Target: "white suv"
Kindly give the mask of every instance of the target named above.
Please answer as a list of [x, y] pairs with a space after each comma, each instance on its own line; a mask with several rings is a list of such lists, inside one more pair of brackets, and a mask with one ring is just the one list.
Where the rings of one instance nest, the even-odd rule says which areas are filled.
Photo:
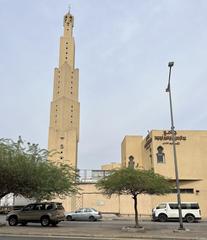
[[[167, 203], [162, 203], [153, 209], [152, 210], [152, 220], [157, 221], [155, 220], [159, 220], [161, 222], [165, 222], [169, 219], [179, 219], [179, 217], [178, 204], [175, 202], [165, 202]], [[197, 220], [200, 220], [201, 218], [201, 212], [198, 203], [186, 202], [182, 202], [184, 203], [181, 203], [182, 214], [182, 218], [189, 223], [191, 223]]]

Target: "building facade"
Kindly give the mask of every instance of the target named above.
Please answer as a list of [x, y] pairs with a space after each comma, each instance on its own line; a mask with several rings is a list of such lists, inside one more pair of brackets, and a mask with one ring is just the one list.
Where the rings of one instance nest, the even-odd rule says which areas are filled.
[[108, 171], [106, 170], [119, 169], [121, 168], [121, 163], [112, 162], [112, 163], [105, 164], [101, 166], [101, 170]]
[[[176, 131], [176, 142], [177, 158], [180, 184], [181, 198], [182, 202], [198, 202], [201, 209], [201, 214], [203, 218], [207, 218], [207, 206], [206, 202], [207, 196], [207, 141], [207, 131]], [[128, 167], [131, 163], [136, 168], [146, 169], [147, 170], [151, 169], [156, 173], [163, 175], [175, 182], [175, 172], [172, 143], [172, 135], [170, 131], [166, 130], [152, 130], [146, 137], [140, 136], [125, 136], [121, 145], [121, 163], [113, 163], [102, 165], [102, 171], [108, 171], [117, 169], [121, 167]], [[80, 184], [81, 190], [76, 202], [76, 208], [81, 207], [93, 207], [103, 212], [110, 212], [121, 214], [134, 214], [133, 203], [131, 196], [125, 195], [120, 196], [114, 195], [110, 198], [102, 195], [100, 191], [96, 189], [95, 184], [92, 180], [96, 181], [97, 180], [92, 178], [90, 183], [86, 181]], [[162, 196], [151, 195], [143, 194], [138, 196], [138, 209], [139, 215], [146, 217], [146, 216], [150, 217], [152, 208], [162, 202], [176, 202], [177, 198], [176, 189], [172, 189], [172, 193]]]
[[77, 169], [77, 157], [78, 149], [79, 133], [79, 129], [80, 107], [78, 94], [79, 90], [79, 70], [75, 68], [75, 46], [73, 34], [74, 17], [68, 12], [64, 17], [64, 33], [60, 40], [59, 65], [58, 67], [54, 69], [54, 81], [53, 98], [51, 103], [50, 120], [48, 143], [48, 150], [55, 153], [50, 155], [50, 160], [63, 162], [68, 164]]
[[[206, 202], [207, 194], [207, 171], [206, 173], [207, 165], [207, 131], [175, 131], [177, 159], [181, 194], [181, 200], [186, 201], [199, 202], [203, 216], [207, 217], [207, 206]], [[134, 166], [143, 169], [151, 169], [156, 173], [160, 174], [170, 179], [175, 182], [175, 172], [172, 143], [172, 136], [171, 131], [165, 130], [153, 130], [144, 138], [141, 136], [125, 136], [125, 137], [122, 143], [122, 156], [121, 163], [122, 167], [127, 167], [130, 162], [130, 157], [132, 157], [134, 162]], [[152, 196], [152, 205], [156, 205], [158, 202], [167, 201], [177, 201], [176, 189], [174, 193], [163, 196]]]
[[[117, 169], [131, 165], [136, 168], [146, 169], [151, 169], [156, 173], [161, 174], [175, 182], [175, 173], [172, 144], [172, 135], [170, 131], [166, 130], [152, 130], [146, 137], [140, 136], [126, 136], [122, 142], [121, 147], [121, 163], [115, 163], [113, 162], [102, 166], [102, 170], [92, 170], [89, 180], [85, 177], [86, 173], [85, 170], [82, 183], [80, 183], [81, 192], [76, 196], [65, 198], [64, 205], [67, 211], [76, 209], [80, 207], [93, 207], [103, 212], [112, 212], [122, 214], [134, 214], [133, 201], [130, 196], [113, 196], [109, 199], [96, 189], [93, 179], [97, 179], [110, 170]], [[59, 66], [54, 71], [54, 84], [53, 97], [51, 105], [48, 147], [49, 151], [53, 151], [57, 152], [49, 158], [56, 162], [63, 162], [77, 168], [77, 158], [79, 135], [79, 130], [80, 108], [78, 93], [79, 87], [79, 71], [75, 67], [75, 48], [73, 34], [74, 17], [68, 12], [64, 17], [64, 33], [60, 40]], [[207, 196], [207, 131], [176, 131], [176, 144], [180, 184], [181, 196], [181, 201], [186, 201], [199, 202], [203, 217], [207, 217], [207, 206], [206, 202]], [[164, 196], [157, 196], [143, 195], [139, 196], [139, 214], [144, 215], [150, 215], [153, 207], [160, 202], [177, 200], [176, 191]]]

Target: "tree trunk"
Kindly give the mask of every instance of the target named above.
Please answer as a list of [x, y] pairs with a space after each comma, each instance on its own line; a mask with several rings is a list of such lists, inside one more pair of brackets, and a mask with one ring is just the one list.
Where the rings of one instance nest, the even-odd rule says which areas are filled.
[[137, 228], [141, 226], [139, 226], [138, 217], [137, 203], [137, 195], [134, 195], [133, 197], [134, 201], [134, 205], [135, 217], [135, 227]]

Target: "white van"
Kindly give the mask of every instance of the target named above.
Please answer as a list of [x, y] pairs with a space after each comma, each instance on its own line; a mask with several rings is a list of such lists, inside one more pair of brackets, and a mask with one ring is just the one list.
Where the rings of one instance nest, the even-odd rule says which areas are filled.
[[[156, 221], [157, 220], [161, 222], [165, 222], [169, 219], [179, 219], [179, 217], [178, 204], [175, 202], [166, 202], [160, 204], [152, 210], [152, 220]], [[183, 202], [182, 204], [181, 202], [182, 216], [183, 220], [188, 221], [186, 222], [191, 223], [197, 220], [200, 220], [201, 218], [201, 212], [199, 206], [199, 204], [195, 202]]]

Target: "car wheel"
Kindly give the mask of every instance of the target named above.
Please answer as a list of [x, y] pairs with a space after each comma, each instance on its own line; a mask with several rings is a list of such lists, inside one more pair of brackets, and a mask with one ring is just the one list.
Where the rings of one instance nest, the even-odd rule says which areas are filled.
[[195, 217], [191, 214], [188, 214], [188, 216], [187, 214], [185, 218], [188, 223], [193, 223], [195, 221]]
[[94, 216], [90, 216], [89, 219], [89, 221], [96, 221], [96, 218]]
[[45, 227], [49, 226], [50, 222], [50, 220], [48, 216], [43, 216], [41, 219], [41, 224], [44, 228]]
[[10, 216], [8, 220], [9, 225], [11, 226], [15, 226], [19, 223], [18, 222], [17, 216]]
[[72, 221], [72, 219], [73, 221], [72, 216], [69, 215], [66, 217], [67, 221]]
[[167, 220], [167, 215], [165, 214], [160, 214], [158, 217], [159, 221], [162, 222], [166, 222]]

